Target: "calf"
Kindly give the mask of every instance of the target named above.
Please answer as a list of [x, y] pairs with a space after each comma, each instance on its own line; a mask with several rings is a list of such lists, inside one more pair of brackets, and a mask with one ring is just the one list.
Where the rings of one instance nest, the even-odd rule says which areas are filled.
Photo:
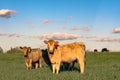
[[32, 68], [32, 64], [34, 61], [35, 65], [36, 70], [37, 69], [39, 65], [40, 69], [42, 66], [42, 53], [41, 49], [37, 48], [35, 49], [31, 49], [31, 47], [29, 47], [23, 46], [25, 47], [20, 47], [20, 49], [22, 49], [25, 59], [25, 63], [27, 68], [27, 70]]

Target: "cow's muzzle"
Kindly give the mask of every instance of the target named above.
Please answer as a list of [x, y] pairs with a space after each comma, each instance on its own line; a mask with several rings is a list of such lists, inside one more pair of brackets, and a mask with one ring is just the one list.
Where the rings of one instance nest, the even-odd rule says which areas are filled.
[[53, 51], [50, 51], [49, 54], [53, 54]]
[[27, 55], [24, 55], [24, 57], [27, 57]]

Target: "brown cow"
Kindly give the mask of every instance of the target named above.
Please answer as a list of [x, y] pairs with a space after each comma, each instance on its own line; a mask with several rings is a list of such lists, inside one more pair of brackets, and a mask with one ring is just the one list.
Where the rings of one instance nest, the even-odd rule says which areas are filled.
[[52, 69], [53, 73], [57, 73], [58, 75], [59, 71], [59, 70], [61, 62], [65, 62], [70, 63], [76, 60], [77, 58], [77, 61], [79, 64], [81, 71], [81, 73], [84, 73], [85, 61], [85, 44], [82, 42], [78, 42], [70, 43], [61, 45], [57, 44], [60, 43], [58, 41], [50, 40], [45, 40], [44, 43], [47, 44], [48, 50], [48, 55], [52, 64]]
[[39, 65], [40, 69], [42, 66], [42, 53], [41, 49], [37, 48], [35, 49], [31, 49], [31, 47], [25, 47], [27, 46], [23, 47], [20, 47], [20, 49], [22, 49], [24, 54], [26, 67], [27, 67], [27, 70], [32, 68], [32, 64], [34, 61], [35, 65], [36, 70], [37, 69]]

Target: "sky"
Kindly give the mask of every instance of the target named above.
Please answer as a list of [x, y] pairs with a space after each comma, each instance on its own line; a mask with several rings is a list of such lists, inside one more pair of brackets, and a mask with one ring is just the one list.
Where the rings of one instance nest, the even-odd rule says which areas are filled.
[[86, 46], [86, 50], [94, 51], [92, 50], [97, 49], [99, 50], [97, 51], [101, 51], [102, 48], [107, 48], [111, 51], [120, 51], [120, 4], [119, 6], [120, 0], [0, 0], [0, 47], [1, 47], [6, 51], [10, 49], [11, 48], [22, 46], [29, 46], [33, 48], [39, 47], [40, 49], [46, 48], [46, 44], [44, 44], [43, 40], [53, 39], [59, 41], [60, 44], [70, 43], [73, 42], [84, 42]]

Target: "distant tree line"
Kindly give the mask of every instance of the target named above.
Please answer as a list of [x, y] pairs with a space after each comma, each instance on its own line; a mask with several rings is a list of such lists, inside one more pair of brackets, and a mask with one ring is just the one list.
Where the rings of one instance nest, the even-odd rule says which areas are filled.
[[3, 52], [3, 50], [1, 46], [0, 48], [0, 53], [19, 53], [22, 52], [19, 48], [19, 47], [12, 48], [11, 46], [11, 49], [5, 52]]

